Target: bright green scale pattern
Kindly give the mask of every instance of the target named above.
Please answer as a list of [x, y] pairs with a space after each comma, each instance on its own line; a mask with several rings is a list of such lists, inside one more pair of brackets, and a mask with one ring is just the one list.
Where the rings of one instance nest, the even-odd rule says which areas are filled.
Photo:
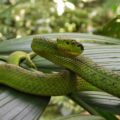
[[[71, 58], [66, 56], [67, 55], [61, 55], [57, 49], [58, 49], [55, 44], [56, 43], [52, 44], [50, 41], [39, 38], [35, 38], [32, 43], [32, 47], [33, 51], [42, 56], [53, 62], [55, 62], [54, 63], [69, 69], [74, 72], [85, 80], [91, 83], [101, 89], [116, 96], [120, 97], [120, 77], [119, 73], [114, 73], [98, 65], [92, 61], [88, 58], [87, 58], [82, 55], [79, 55], [81, 56]], [[47, 52], [48, 51], [50, 52]]]

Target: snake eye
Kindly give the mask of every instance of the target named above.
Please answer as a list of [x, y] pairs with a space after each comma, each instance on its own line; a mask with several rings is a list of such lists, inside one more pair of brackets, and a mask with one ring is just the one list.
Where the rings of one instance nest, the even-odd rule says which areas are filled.
[[78, 43], [77, 47], [81, 47], [80, 43], [79, 45]]
[[69, 44], [68, 40], [66, 43], [67, 44]]

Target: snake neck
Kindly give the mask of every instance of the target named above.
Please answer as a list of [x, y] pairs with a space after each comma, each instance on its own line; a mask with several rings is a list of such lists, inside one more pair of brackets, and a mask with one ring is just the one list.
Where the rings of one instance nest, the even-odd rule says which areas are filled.
[[120, 97], [120, 75], [104, 68], [103, 66], [99, 66], [99, 65], [95, 63], [91, 60], [83, 55], [80, 56], [76, 58], [70, 58], [62, 57], [58, 55], [52, 55], [48, 53], [42, 53], [38, 52], [38, 54], [53, 62], [54, 63], [66, 68], [67, 68], [73, 71], [79, 75], [81, 77], [92, 84], [105, 91], [116, 96]]
[[120, 77], [119, 73], [117, 74], [110, 71], [98, 65], [91, 60], [87, 58], [82, 55], [78, 56], [80, 57], [70, 58], [65, 55], [67, 54], [65, 54], [61, 56], [59, 53], [61, 51], [57, 50], [56, 44], [45, 40], [41, 38], [39, 39], [33, 39], [32, 44], [31, 46], [34, 52], [43, 57], [53, 62], [54, 63], [66, 68], [67, 68], [79, 75], [82, 78], [90, 83], [103, 90], [116, 96], [120, 97]]

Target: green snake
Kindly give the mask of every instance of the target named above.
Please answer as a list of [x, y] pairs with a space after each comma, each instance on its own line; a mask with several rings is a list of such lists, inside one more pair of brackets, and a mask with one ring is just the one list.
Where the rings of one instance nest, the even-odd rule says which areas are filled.
[[[31, 47], [32, 47], [32, 49], [36, 54], [41, 56], [51, 61], [56, 64], [61, 66], [67, 69], [68, 70], [61, 71], [60, 73], [46, 74], [37, 72], [36, 70], [30, 71], [18, 66], [17, 64], [19, 64], [20, 60], [24, 58], [28, 58], [27, 60], [31, 63], [32, 63], [29, 58], [30, 57], [26, 57], [26, 53], [25, 55], [24, 52], [19, 53], [17, 57], [15, 56], [18, 54], [12, 54], [10, 58], [8, 59], [8, 63], [2, 64], [0, 64], [0, 84], [3, 84], [23, 92], [32, 94], [37, 95], [51, 96], [56, 95], [63, 95], [84, 90], [93, 90], [97, 89], [95, 87], [90, 84], [92, 84], [103, 90], [116, 96], [120, 97], [120, 76], [118, 73], [114, 73], [98, 65], [88, 58], [80, 54], [82, 53], [84, 48], [82, 44], [77, 42], [74, 40], [69, 40], [61, 38], [56, 40], [55, 42], [49, 40], [42, 37], [38, 37], [33, 39]], [[79, 77], [75, 76], [77, 74]]]

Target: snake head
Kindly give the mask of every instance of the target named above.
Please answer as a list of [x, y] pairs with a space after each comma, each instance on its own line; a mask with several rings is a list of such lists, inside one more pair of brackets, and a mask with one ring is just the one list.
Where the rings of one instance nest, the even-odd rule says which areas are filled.
[[59, 52], [63, 55], [67, 56], [68, 57], [73, 57], [71, 58], [79, 56], [83, 51], [84, 49], [83, 45], [75, 40], [70, 39], [66, 39], [58, 38], [57, 41], [57, 45]]
[[72, 58], [76, 57], [82, 53], [84, 49], [83, 45], [75, 40], [67, 39], [65, 37], [65, 40], [62, 36], [62, 38], [59, 38], [55, 41], [45, 38], [40, 36], [41, 37], [34, 37], [31, 45], [33, 51], [38, 54], [42, 56], [45, 56], [50, 54], [57, 55], [64, 57], [67, 57]]

